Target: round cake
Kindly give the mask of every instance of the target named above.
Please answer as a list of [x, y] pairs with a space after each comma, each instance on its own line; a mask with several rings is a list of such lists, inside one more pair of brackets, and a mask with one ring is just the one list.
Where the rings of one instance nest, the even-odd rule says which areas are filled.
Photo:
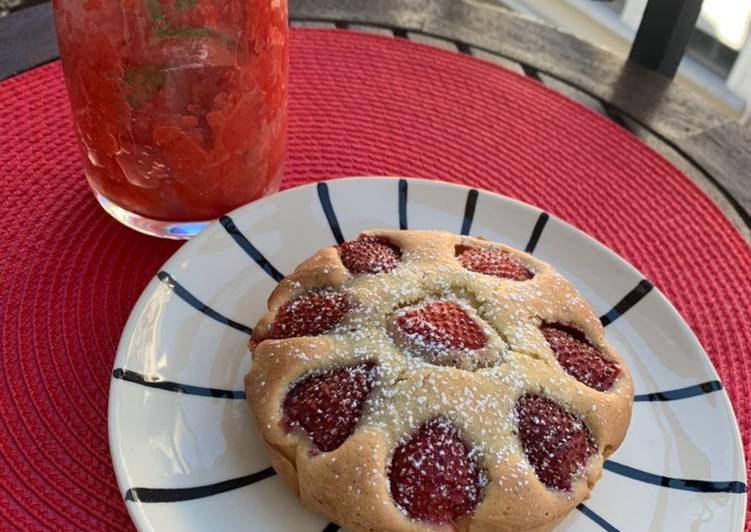
[[602, 461], [622, 443], [630, 420], [633, 395], [631, 377], [622, 359], [605, 340], [600, 320], [574, 287], [550, 265], [507, 246], [445, 232], [373, 230], [343, 244], [322, 249], [297, 267], [270, 295], [267, 312], [256, 326], [250, 341], [253, 363], [245, 382], [248, 400], [275, 470], [308, 508], [353, 531], [485, 530], [490, 531], [542, 531], [551, 529], [588, 496], [601, 473]]

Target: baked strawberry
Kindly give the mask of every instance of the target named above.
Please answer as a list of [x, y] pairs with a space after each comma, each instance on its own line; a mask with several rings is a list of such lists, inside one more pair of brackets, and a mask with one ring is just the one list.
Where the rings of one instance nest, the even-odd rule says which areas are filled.
[[337, 247], [343, 264], [352, 274], [375, 273], [389, 272], [397, 266], [401, 257], [401, 252], [398, 247], [384, 237], [365, 235], [361, 235], [357, 240], [345, 242]]
[[296, 382], [286, 395], [283, 405], [283, 426], [288, 432], [299, 426], [310, 436], [317, 450], [327, 452], [338, 448], [352, 433], [360, 418], [363, 406], [375, 383], [377, 375], [377, 366], [373, 361], [333, 370], [311, 374]]
[[584, 422], [565, 410], [561, 405], [549, 399], [537, 395], [525, 394], [516, 402], [515, 411], [518, 422], [518, 434], [525, 454], [541, 482], [551, 489], [566, 491], [570, 490], [573, 477], [581, 472], [588, 458], [597, 451], [589, 431]]
[[405, 310], [397, 314], [395, 321], [398, 331], [408, 339], [416, 348], [434, 352], [465, 349], [477, 350], [485, 346], [487, 339], [479, 325], [457, 304], [445, 301], [435, 301], [416, 308]]
[[279, 309], [270, 329], [268, 338], [275, 339], [280, 339], [304, 336], [315, 336], [326, 333], [340, 323], [352, 306], [346, 296], [341, 293], [328, 290], [319, 292], [314, 292], [303, 295], [285, 304]]
[[508, 253], [498, 249], [488, 247], [486, 248], [479, 248], [463, 246], [456, 246], [456, 253], [458, 260], [463, 267], [474, 272], [511, 280], [520, 281], [530, 280], [535, 274], [526, 268]]
[[584, 384], [599, 391], [605, 391], [611, 388], [620, 373], [620, 369], [616, 363], [605, 358], [598, 349], [591, 344], [583, 333], [575, 328], [557, 323], [543, 323], [540, 329], [559, 363], [564, 369], [568, 373]]
[[389, 470], [390, 489], [393, 499], [410, 517], [437, 523], [452, 523], [472, 511], [480, 499], [485, 480], [476, 457], [455, 428], [445, 418], [434, 418], [421, 426], [409, 439], [394, 450]]

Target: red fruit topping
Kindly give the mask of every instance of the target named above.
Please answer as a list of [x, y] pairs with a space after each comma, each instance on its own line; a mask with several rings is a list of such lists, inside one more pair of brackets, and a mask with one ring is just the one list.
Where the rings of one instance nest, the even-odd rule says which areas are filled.
[[603, 357], [600, 351], [590, 343], [582, 332], [574, 328], [557, 323], [543, 323], [540, 329], [559, 363], [564, 369], [568, 373], [584, 384], [599, 391], [605, 391], [611, 388], [620, 373], [620, 369], [616, 363]]
[[485, 478], [471, 450], [451, 424], [443, 418], [434, 418], [421, 426], [409, 439], [394, 450], [389, 471], [391, 495], [395, 501], [410, 517], [437, 523], [455, 522], [458, 518], [472, 511], [480, 499]]
[[398, 265], [402, 252], [386, 238], [377, 236], [361, 235], [357, 240], [349, 241], [337, 246], [343, 264], [353, 274], [389, 272]]
[[457, 304], [449, 302], [437, 301], [422, 306], [418, 308], [403, 311], [397, 315], [396, 322], [398, 329], [418, 347], [434, 351], [465, 349], [477, 350], [485, 346], [487, 339], [479, 325]]
[[317, 449], [326, 452], [336, 449], [351, 435], [360, 418], [364, 403], [375, 384], [377, 373], [377, 366], [372, 361], [360, 364], [312, 374], [301, 379], [288, 391], [283, 404], [283, 426], [288, 432], [297, 427], [302, 428], [311, 438]]
[[518, 421], [519, 437], [526, 456], [541, 482], [550, 488], [565, 491], [570, 490], [573, 477], [581, 472], [588, 458], [597, 451], [589, 431], [584, 422], [565, 410], [562, 406], [549, 399], [527, 393], [516, 402], [515, 411]]
[[271, 326], [269, 338], [280, 339], [304, 336], [316, 336], [327, 332], [334, 328], [344, 317], [352, 306], [345, 295], [337, 292], [323, 291], [303, 295], [283, 305], [279, 310]]
[[462, 246], [457, 246], [456, 251], [458, 259], [464, 268], [474, 272], [517, 281], [525, 281], [531, 279], [535, 274], [526, 268], [515, 259], [508, 253], [494, 248], [477, 248]]

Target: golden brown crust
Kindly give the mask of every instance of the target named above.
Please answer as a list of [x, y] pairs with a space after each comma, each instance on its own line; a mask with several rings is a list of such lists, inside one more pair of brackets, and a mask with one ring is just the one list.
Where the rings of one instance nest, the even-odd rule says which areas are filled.
[[273, 467], [276, 472], [295, 495], [300, 496], [298, 476], [294, 464], [275, 447], [267, 442], [264, 441], [265, 446]]
[[[573, 286], [549, 265], [513, 248], [479, 239], [438, 232], [380, 230], [365, 233], [389, 238], [402, 251], [401, 263], [389, 273], [352, 276], [341, 263], [336, 247], [325, 248], [304, 262], [276, 288], [269, 299], [268, 311], [259, 321], [250, 343], [255, 355], [246, 383], [247, 398], [274, 467], [308, 508], [351, 530], [435, 531], [456, 529], [448, 525], [435, 525], [409, 519], [394, 503], [389, 492], [388, 461], [395, 446], [424, 422], [438, 415], [449, 418], [466, 440], [478, 448], [489, 480], [476, 511], [456, 524], [461, 531], [549, 531], [587, 497], [600, 475], [603, 459], [621, 444], [630, 420], [633, 390], [630, 375], [622, 358], [606, 343], [601, 322]], [[298, 429], [288, 433], [281, 427], [282, 404], [290, 385], [309, 372], [335, 368], [366, 360], [378, 360], [378, 379], [355, 432], [335, 451], [312, 453], [310, 439]], [[524, 454], [516, 432], [514, 404], [525, 393], [541, 394], [558, 402], [585, 422], [599, 448], [569, 492], [552, 491], [540, 482]], [[389, 324], [397, 310], [431, 299], [449, 299], [463, 305], [482, 326], [493, 347], [490, 366], [440, 367], [403, 352], [389, 332]], [[301, 294], [323, 287], [342, 291], [355, 303], [342, 325], [329, 333], [315, 338], [265, 339], [279, 307]], [[539, 328], [542, 321], [558, 322], [578, 327], [603, 354], [618, 364], [622, 372], [612, 388], [602, 393], [583, 384], [562, 370]], [[532, 280], [517, 282], [466, 271], [454, 256], [457, 245], [503, 249], [536, 274]]]

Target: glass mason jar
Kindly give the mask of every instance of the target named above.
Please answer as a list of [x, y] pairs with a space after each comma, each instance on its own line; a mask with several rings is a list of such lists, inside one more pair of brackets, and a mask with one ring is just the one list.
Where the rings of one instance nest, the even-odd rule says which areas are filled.
[[187, 238], [227, 211], [277, 190], [281, 179], [286, 146], [288, 59], [287, 0], [53, 0], [61, 57], [86, 177], [102, 206], [118, 220], [145, 233], [174, 238]]

